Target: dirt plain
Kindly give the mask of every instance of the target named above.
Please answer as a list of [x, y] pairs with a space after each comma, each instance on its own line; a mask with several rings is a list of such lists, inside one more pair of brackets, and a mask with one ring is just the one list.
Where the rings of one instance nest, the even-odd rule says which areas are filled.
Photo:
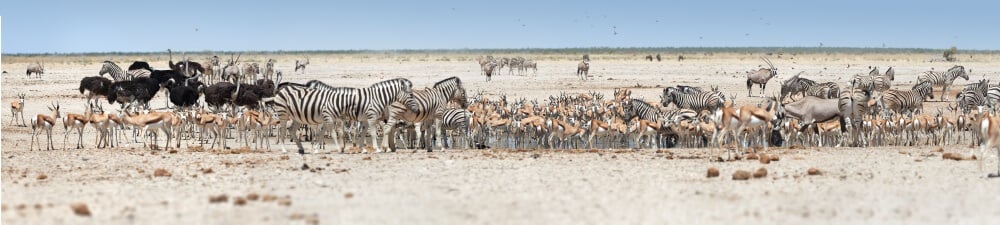
[[[2, 110], [2, 224], [504, 224], [804, 224], [993, 224], [1000, 216], [1000, 195], [996, 195], [1000, 179], [985, 179], [998, 163], [993, 151], [980, 162], [944, 160], [934, 146], [862, 148], [770, 148], [781, 160], [764, 164], [756, 160], [709, 162], [708, 149], [562, 150], [459, 149], [429, 153], [411, 150], [376, 154], [282, 154], [274, 144], [271, 150], [253, 149], [204, 150], [187, 144], [173, 151], [153, 151], [138, 146], [110, 149], [95, 149], [95, 131], [88, 126], [84, 134], [85, 149], [73, 149], [76, 134], [70, 134], [67, 150], [28, 151], [32, 129], [12, 124], [10, 110]], [[760, 98], [746, 98], [744, 71], [760, 66], [759, 53], [689, 53], [683, 62], [670, 54], [664, 62], [645, 62], [641, 54], [625, 53], [591, 54], [593, 80], [579, 81], [574, 74], [578, 55], [513, 53], [496, 56], [521, 56], [538, 61], [538, 74], [512, 77], [506, 69], [486, 83], [472, 54], [418, 53], [359, 53], [355, 54], [313, 54], [306, 74], [290, 72], [296, 55], [246, 55], [242, 58], [259, 62], [269, 57], [278, 59], [278, 69], [286, 73], [285, 81], [322, 80], [335, 85], [362, 87], [382, 79], [405, 77], [421, 88], [453, 75], [461, 78], [469, 93], [544, 100], [549, 95], [584, 93], [593, 90], [610, 97], [613, 88], [630, 87], [634, 95], [655, 101], [662, 87], [675, 85], [718, 86], [725, 92], [736, 94], [739, 104], [755, 104]], [[102, 61], [109, 58], [121, 64], [142, 59], [161, 69], [167, 66], [165, 55], [3, 57], [2, 102], [10, 103], [18, 92], [27, 94], [25, 119], [46, 111], [45, 104], [59, 100], [65, 113], [83, 113], [85, 99], [77, 90], [80, 78], [96, 75]], [[942, 70], [956, 63], [927, 62], [927, 54], [861, 54], [817, 53], [771, 55], [780, 75], [769, 83], [766, 93], [778, 93], [781, 80], [802, 71], [812, 80], [847, 83], [853, 74], [868, 72], [867, 66], [896, 67], [896, 87], [911, 87], [919, 73], [932, 69]], [[1000, 54], [965, 54], [959, 63], [972, 70], [971, 80], [987, 79], [1000, 80]], [[40, 79], [24, 77], [23, 68], [32, 61], [44, 61], [48, 72]], [[734, 182], [731, 176], [737, 170], [753, 171], [766, 167], [766, 177]], [[946, 152], [969, 153], [968, 144], [940, 146]], [[55, 146], [62, 148], [64, 130], [60, 122], [53, 132]], [[705, 178], [709, 167], [718, 168], [720, 177]], [[161, 108], [165, 100], [161, 93], [150, 105]], [[71, 208], [71, 204], [85, 203], [87, 213]], [[947, 103], [931, 102], [925, 108], [943, 108]], [[809, 168], [820, 169], [821, 175], [807, 175]], [[955, 88], [970, 81], [958, 80]]]

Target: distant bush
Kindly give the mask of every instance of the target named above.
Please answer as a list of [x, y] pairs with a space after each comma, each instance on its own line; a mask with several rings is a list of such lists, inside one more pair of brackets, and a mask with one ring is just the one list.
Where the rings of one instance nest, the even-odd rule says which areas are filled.
[[943, 54], [943, 56], [947, 62], [952, 62], [956, 61], [956, 56], [955, 56], [958, 52], [957, 48], [954, 46], [951, 47], [951, 48], [944, 51]]

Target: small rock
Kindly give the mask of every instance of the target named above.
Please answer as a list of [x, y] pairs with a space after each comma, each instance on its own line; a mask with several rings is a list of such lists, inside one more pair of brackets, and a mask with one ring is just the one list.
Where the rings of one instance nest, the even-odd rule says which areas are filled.
[[257, 194], [255, 193], [252, 193], [248, 194], [246, 198], [251, 201], [256, 201], [261, 197]]
[[344, 194], [345, 199], [350, 199], [354, 197], [354, 194], [350, 192]]
[[771, 160], [772, 161], [770, 156], [766, 155], [767, 154], [762, 154], [759, 159], [759, 162], [762, 164], [770, 164]]
[[310, 167], [306, 164], [304, 163], [301, 168], [303, 170], [309, 170]]
[[734, 180], [747, 180], [751, 177], [751, 173], [747, 171], [742, 170], [738, 170], [733, 173], [732, 178]]
[[248, 201], [244, 198], [242, 197], [236, 197], [234, 200], [234, 205], [241, 206], [245, 205], [247, 202]]
[[228, 197], [226, 194], [222, 194], [220, 195], [214, 196], [210, 196], [210, 203], [219, 203], [226, 202], [228, 201]]
[[74, 203], [70, 205], [70, 206], [72, 210], [75, 214], [79, 216], [83, 216], [87, 217], [91, 216], [91, 213], [88, 207], [85, 203]]
[[289, 197], [285, 197], [277, 200], [277, 204], [283, 206], [290, 206], [292, 202], [291, 201]]
[[533, 153], [530, 157], [534, 159], [536, 159], [540, 158], [540, 154], [537, 153]]
[[160, 168], [159, 168], [154, 171], [154, 176], [157, 177], [164, 177], [171, 176], [171, 173], [164, 169]]
[[710, 178], [717, 177], [721, 174], [720, 173], [718, 169], [714, 167], [709, 167], [707, 171], [707, 177]]
[[931, 152], [944, 152], [943, 148], [942, 147], [938, 147], [936, 148]]
[[821, 171], [816, 168], [810, 168], [807, 170], [807, 174], [810, 175], [821, 175], [822, 173]]
[[363, 160], [367, 160], [368, 161], [372, 160], [371, 156], [366, 156], [361, 159]]
[[201, 170], [204, 174], [209, 174], [214, 172], [212, 168], [205, 168]]
[[48, 178], [49, 177], [45, 174], [39, 174], [37, 177], [38, 180], [44, 180]]
[[766, 177], [768, 172], [765, 168], [761, 167], [753, 173], [753, 177], [756, 178], [761, 178]]
[[269, 202], [274, 201], [278, 198], [276, 196], [268, 194], [266, 194], [262, 196], [261, 199], [263, 202]]

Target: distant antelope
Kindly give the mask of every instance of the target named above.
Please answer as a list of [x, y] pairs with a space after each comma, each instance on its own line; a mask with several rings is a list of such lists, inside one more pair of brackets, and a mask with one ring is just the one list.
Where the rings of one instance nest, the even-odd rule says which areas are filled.
[[578, 77], [582, 80], [586, 80], [589, 75], [588, 76], [589, 66], [590, 68], [589, 60], [584, 60], [578, 64], [578, 68], [577, 73]]
[[26, 74], [29, 79], [31, 75], [33, 72], [36, 76], [36, 78], [41, 78], [41, 75], [44, 74], [44, 67], [38, 62], [36, 62], [32, 64], [29, 64], [26, 70]]
[[303, 61], [297, 60], [295, 62], [294, 72], [298, 72], [300, 69], [304, 75], [307, 64], [308, 66], [309, 64], [309, 58], [304, 59]]
[[37, 132], [41, 129], [45, 130], [48, 140], [48, 144], [46, 150], [55, 150], [54, 146], [52, 142], [52, 129], [55, 125], [57, 120], [61, 118], [59, 109], [60, 107], [58, 103], [55, 103], [47, 108], [52, 111], [53, 115], [38, 114], [36, 117], [31, 119], [32, 129], [32, 140], [28, 150], [33, 150], [33, 146], [36, 141]]
[[264, 69], [262, 73], [264, 79], [274, 79], [273, 76], [274, 76], [276, 71], [275, 70], [274, 65], [277, 61], [273, 59], [268, 59], [265, 64]]
[[773, 65], [770, 60], [765, 58], [761, 57], [762, 60], [768, 64], [769, 68], [760, 68], [755, 71], [746, 71], [747, 79], [746, 84], [748, 91], [748, 95], [752, 96], [751, 88], [753, 84], [759, 84], [761, 88], [761, 96], [764, 96], [764, 92], [766, 87], [766, 84], [769, 80], [777, 75], [777, 69]]
[[19, 100], [15, 100], [11, 102], [11, 122], [12, 124], [18, 115], [21, 119], [21, 124], [22, 126], [26, 126], [24, 121], [23, 114], [24, 104], [25, 100], [25, 96], [23, 93], [17, 95]]

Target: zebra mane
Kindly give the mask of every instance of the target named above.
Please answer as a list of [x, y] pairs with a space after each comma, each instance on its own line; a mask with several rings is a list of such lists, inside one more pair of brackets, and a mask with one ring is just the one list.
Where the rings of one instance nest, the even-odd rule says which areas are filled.
[[397, 78], [388, 80], [381, 81], [373, 84], [368, 88], [377, 88], [396, 85], [396, 84], [400, 84], [404, 86], [412, 88], [412, 84], [408, 79], [402, 78]]
[[457, 77], [453, 77], [455, 76], [448, 78], [435, 83], [435, 84], [432, 86], [436, 88], [442, 86], [440, 85], [454, 84], [459, 87], [461, 87], [461, 80]]
[[[323, 82], [318, 80], [309, 80], [304, 86], [312, 88], [331, 89], [335, 88], [334, 87]], [[287, 83], [289, 82], [284, 82], [281, 84]]]

